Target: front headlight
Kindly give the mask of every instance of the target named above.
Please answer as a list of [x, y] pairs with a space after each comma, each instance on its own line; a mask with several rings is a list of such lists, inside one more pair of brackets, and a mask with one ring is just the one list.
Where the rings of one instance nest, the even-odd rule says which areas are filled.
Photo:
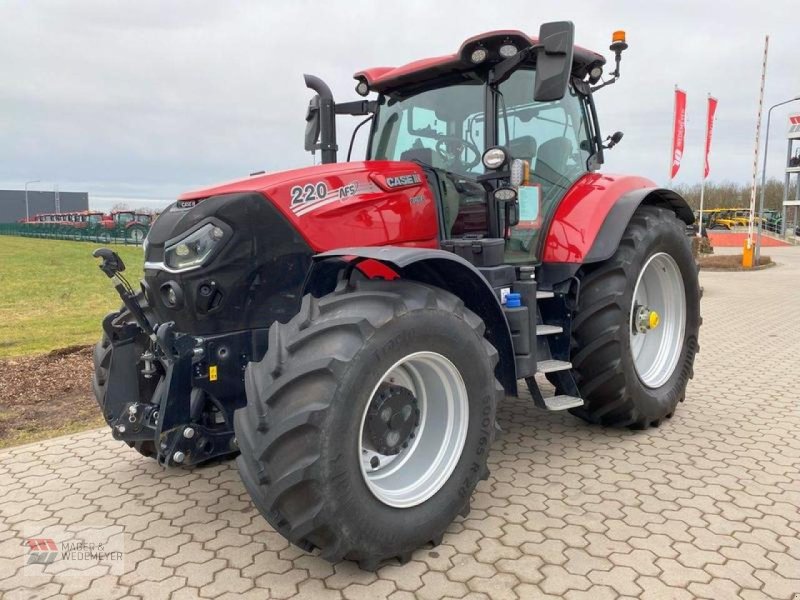
[[164, 261], [167, 267], [174, 270], [187, 270], [202, 265], [222, 241], [225, 235], [223, 229], [212, 223], [208, 223], [178, 242], [164, 249]]

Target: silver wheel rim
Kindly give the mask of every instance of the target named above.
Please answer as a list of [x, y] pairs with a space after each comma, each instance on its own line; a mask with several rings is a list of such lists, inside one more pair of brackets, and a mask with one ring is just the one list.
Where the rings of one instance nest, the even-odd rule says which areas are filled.
[[[630, 314], [629, 330], [630, 334], [630, 347], [637, 375], [646, 387], [657, 388], [665, 384], [675, 371], [680, 357], [684, 339], [686, 314], [686, 298], [683, 280], [680, 270], [673, 257], [666, 253], [656, 253], [649, 258], [640, 272], [634, 291]], [[640, 328], [640, 318], [644, 311], [655, 311], [659, 318], [657, 326], [642, 332]]]
[[[460, 373], [450, 360], [435, 352], [416, 352], [398, 361], [383, 375], [373, 390], [362, 415], [359, 432], [358, 458], [363, 478], [371, 493], [384, 504], [399, 508], [407, 508], [421, 504], [439, 491], [453, 473], [464, 447], [469, 419], [467, 390]], [[377, 451], [370, 438], [366, 423], [368, 413], [383, 382], [409, 389], [416, 399], [419, 419], [406, 446], [398, 454], [386, 455]], [[373, 466], [376, 458], [379, 466]]]

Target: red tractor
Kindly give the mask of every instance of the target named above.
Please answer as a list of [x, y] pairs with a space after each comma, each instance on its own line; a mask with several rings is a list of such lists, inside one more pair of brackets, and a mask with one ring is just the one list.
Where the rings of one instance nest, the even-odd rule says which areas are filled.
[[150, 215], [129, 210], [119, 210], [111, 212], [110, 219], [107, 224], [113, 231], [115, 236], [137, 244], [141, 244], [147, 235], [152, 220]]
[[[571, 22], [543, 24], [538, 40], [518, 31], [495, 31], [470, 38], [452, 55], [357, 72], [356, 92], [371, 99], [337, 104], [321, 79], [306, 75], [306, 85], [316, 92], [306, 116], [306, 149], [321, 152], [322, 165], [250, 178], [185, 194], [158, 217], [145, 241], [144, 278], [137, 291], [124, 279], [122, 260], [107, 248], [95, 252], [123, 299], [124, 309], [105, 318], [103, 340], [96, 346], [94, 389], [114, 436], [165, 465], [191, 465], [236, 452], [242, 481], [260, 512], [288, 540], [331, 561], [351, 558], [370, 570], [392, 557], [404, 562], [419, 545], [439, 542], [454, 517], [468, 514], [475, 484], [488, 476], [487, 457], [496, 433], [496, 404], [526, 388], [537, 408], [569, 412], [593, 424], [644, 429], [667, 420], [684, 398], [698, 348], [699, 294], [697, 270], [685, 231], [695, 218], [683, 197], [644, 178], [599, 173], [605, 153], [623, 136], [602, 137], [592, 94], [618, 78], [620, 53], [627, 47], [621, 31], [613, 39], [616, 68], [604, 82], [602, 55], [574, 46]], [[335, 115], [363, 115], [370, 124], [366, 160], [337, 162]]]

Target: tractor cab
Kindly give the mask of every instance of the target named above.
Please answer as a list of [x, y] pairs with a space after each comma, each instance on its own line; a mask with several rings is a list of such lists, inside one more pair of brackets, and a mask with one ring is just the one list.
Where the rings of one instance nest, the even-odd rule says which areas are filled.
[[[576, 181], [602, 164], [604, 148], [591, 92], [614, 80], [598, 85], [606, 60], [599, 54], [573, 45], [573, 31], [570, 23], [551, 23], [542, 29], [539, 40], [513, 30], [494, 31], [470, 38], [452, 55], [420, 60], [397, 68], [372, 68], [355, 73], [357, 93], [366, 97], [371, 91], [378, 94], [376, 101], [335, 105], [332, 112], [372, 115], [366, 160], [411, 161], [421, 166], [439, 204], [440, 240], [486, 238], [504, 240], [504, 263], [536, 263], [542, 259], [542, 234], [561, 199]], [[329, 121], [321, 113], [334, 102], [326, 102], [326, 89], [310, 103], [308, 149], [323, 149], [323, 162], [335, 160], [335, 153], [324, 151], [336, 143], [322, 126], [323, 140], [316, 145], [316, 120]], [[623, 32], [616, 32], [612, 48], [618, 57], [626, 47]]]
[[91, 227], [97, 227], [102, 225], [104, 213], [100, 212], [90, 212], [86, 214], [86, 219]]
[[135, 220], [135, 213], [132, 211], [123, 210], [121, 211], [113, 211], [112, 216], [113, 220], [116, 225], [124, 227]]

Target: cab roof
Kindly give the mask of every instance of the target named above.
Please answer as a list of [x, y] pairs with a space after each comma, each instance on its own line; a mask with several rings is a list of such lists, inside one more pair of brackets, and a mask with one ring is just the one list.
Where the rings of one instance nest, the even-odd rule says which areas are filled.
[[[463, 42], [457, 52], [448, 55], [418, 60], [399, 67], [375, 67], [363, 70], [354, 74], [355, 79], [366, 82], [371, 90], [381, 93], [390, 93], [401, 88], [414, 88], [423, 86], [428, 82], [434, 79], [467, 77], [478, 68], [485, 65], [499, 62], [502, 58], [499, 54], [499, 47], [512, 43], [518, 51], [536, 44], [538, 39], [517, 30], [498, 30], [480, 34], [469, 38]], [[592, 67], [605, 65], [606, 60], [602, 55], [575, 45], [573, 59], [573, 74], [582, 79]], [[487, 49], [488, 57], [477, 65], [470, 60], [471, 54], [478, 48]], [[536, 61], [531, 56], [530, 65]]]

